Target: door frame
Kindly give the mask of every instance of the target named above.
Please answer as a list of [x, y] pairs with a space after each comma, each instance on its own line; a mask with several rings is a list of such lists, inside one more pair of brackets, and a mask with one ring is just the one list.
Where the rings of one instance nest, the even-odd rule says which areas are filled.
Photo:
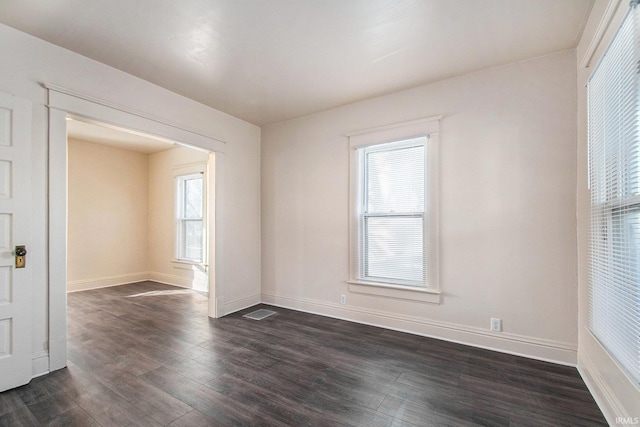
[[[221, 199], [224, 185], [223, 177], [225, 141], [211, 137], [161, 118], [60, 87], [43, 84], [48, 91], [49, 129], [49, 180], [48, 184], [49, 204], [49, 240], [48, 244], [49, 282], [49, 372], [60, 369], [67, 365], [67, 231], [67, 136], [66, 123], [68, 115], [86, 121], [93, 121], [117, 127], [124, 128], [187, 145], [207, 150], [215, 153], [215, 163], [214, 174], [216, 201]], [[214, 318], [218, 317], [216, 298], [222, 296], [223, 249], [221, 243], [223, 208], [218, 202], [214, 206], [215, 213], [214, 238], [209, 240], [209, 253], [214, 254], [213, 265], [214, 274], [209, 274], [209, 289], [208, 316]]]

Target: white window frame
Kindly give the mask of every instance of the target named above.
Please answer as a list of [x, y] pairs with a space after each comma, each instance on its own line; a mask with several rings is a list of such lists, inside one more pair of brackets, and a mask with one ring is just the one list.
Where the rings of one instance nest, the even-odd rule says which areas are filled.
[[[350, 269], [348, 283], [351, 292], [440, 304], [439, 261], [439, 173], [438, 169], [439, 159], [439, 131], [441, 116], [432, 117], [354, 132], [348, 134], [350, 155], [349, 240], [349, 261]], [[367, 280], [362, 277], [358, 254], [362, 247], [361, 242], [360, 227], [363, 216], [362, 209], [363, 192], [362, 148], [393, 142], [409, 140], [420, 137], [428, 137], [425, 146], [426, 161], [425, 166], [425, 210], [423, 215], [424, 231], [424, 254], [426, 266], [426, 282], [419, 287], [415, 284], [391, 283], [380, 281]]]
[[[589, 163], [588, 182], [591, 193], [590, 214], [589, 276], [589, 330], [606, 351], [635, 385], [640, 385], [640, 368], [638, 364], [638, 344], [640, 340], [637, 335], [640, 325], [637, 320], [639, 308], [634, 304], [633, 289], [637, 292], [639, 281], [635, 257], [638, 251], [638, 242], [619, 228], [625, 215], [629, 215], [640, 209], [640, 197], [633, 187], [638, 177], [632, 173], [635, 158], [639, 148], [637, 144], [628, 144], [638, 138], [638, 106], [640, 94], [637, 84], [637, 53], [625, 63], [625, 67], [616, 62], [607, 62], [609, 51], [613, 49], [612, 58], [618, 58], [618, 54], [637, 51], [637, 43], [624, 38], [619, 45], [617, 38], [626, 31], [632, 31], [631, 38], [637, 40], [639, 10], [633, 10], [640, 6], [634, 5], [627, 13], [605, 53], [592, 73], [587, 85], [587, 102]], [[596, 78], [601, 82], [613, 83], [616, 88], [632, 89], [619, 98], [630, 102], [616, 109], [612, 108], [616, 103], [607, 103], [602, 97], [602, 93], [611, 93], [611, 89], [600, 91], [597, 85], [592, 96], [591, 86]], [[619, 81], [608, 74], [599, 75], [601, 68], [605, 70], [632, 71], [633, 75], [625, 74]], [[609, 123], [616, 123], [619, 128], [607, 129]], [[635, 106], [631, 107], [632, 100], [631, 94], [635, 96]], [[614, 117], [607, 121], [603, 117]], [[632, 81], [630, 86], [624, 84]]]
[[[174, 183], [175, 224], [174, 243], [174, 262], [190, 264], [203, 265], [207, 265], [207, 204], [207, 163], [193, 163], [195, 164], [182, 165], [173, 169]], [[203, 228], [202, 233], [203, 237], [202, 246], [202, 259], [190, 259], [183, 255], [182, 250], [184, 246], [183, 223], [188, 220], [183, 218], [184, 194], [183, 189], [185, 180], [196, 178], [194, 177], [202, 177], [203, 189], [202, 226]]]

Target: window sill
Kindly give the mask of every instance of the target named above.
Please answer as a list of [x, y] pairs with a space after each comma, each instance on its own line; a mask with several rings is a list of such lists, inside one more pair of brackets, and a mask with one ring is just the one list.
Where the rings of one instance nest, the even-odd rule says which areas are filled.
[[172, 262], [174, 264], [174, 268], [189, 269], [189, 270], [194, 266], [204, 268], [208, 267], [206, 266], [208, 265], [201, 262], [191, 261], [187, 260], [173, 259]]
[[346, 281], [349, 285], [349, 292], [366, 294], [393, 298], [437, 304], [441, 304], [441, 294], [439, 290], [407, 286], [395, 285], [374, 282], [352, 281]]

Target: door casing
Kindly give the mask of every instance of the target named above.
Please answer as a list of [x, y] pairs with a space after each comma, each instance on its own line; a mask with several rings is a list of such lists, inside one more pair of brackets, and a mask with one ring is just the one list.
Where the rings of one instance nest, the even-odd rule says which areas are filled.
[[[66, 325], [67, 317], [66, 302], [67, 206], [67, 144], [66, 121], [68, 116], [78, 118], [84, 121], [101, 123], [140, 132], [160, 138], [215, 152], [215, 192], [217, 201], [224, 190], [223, 174], [225, 142], [199, 133], [150, 115], [59, 87], [45, 85], [49, 94], [49, 189], [49, 372], [66, 367], [67, 361], [67, 346]], [[223, 269], [221, 240], [219, 236], [210, 240], [210, 253], [214, 254], [213, 265], [214, 274], [209, 275], [209, 300], [208, 311], [209, 317], [217, 318], [219, 314], [216, 302], [222, 295], [221, 280]], [[216, 202], [214, 215], [215, 219], [214, 230], [219, 231], [224, 208]]]

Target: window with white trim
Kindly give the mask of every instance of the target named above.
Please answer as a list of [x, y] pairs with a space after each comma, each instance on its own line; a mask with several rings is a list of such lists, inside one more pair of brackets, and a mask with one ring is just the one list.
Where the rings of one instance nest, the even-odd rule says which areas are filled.
[[590, 284], [590, 327], [592, 332], [612, 356], [636, 382], [640, 382], [640, 99], [640, 39], [639, 12], [637, 6], [630, 10], [587, 85], [588, 112], [589, 184], [591, 195], [591, 220], [589, 280]]
[[425, 216], [425, 143], [427, 136], [403, 141], [381, 144], [362, 148], [358, 150], [361, 166], [361, 193], [359, 211], [359, 247], [358, 278], [362, 280], [413, 286], [425, 286], [424, 220]]
[[351, 176], [351, 272], [350, 283], [406, 289], [438, 291], [437, 274], [437, 184], [436, 180], [437, 160], [437, 132], [438, 122], [437, 117], [350, 135], [352, 165]]
[[194, 173], [186, 175], [179, 175], [175, 177], [176, 183], [176, 260], [198, 263], [204, 262], [205, 235], [204, 228], [205, 223], [204, 218], [205, 212], [204, 173]]

